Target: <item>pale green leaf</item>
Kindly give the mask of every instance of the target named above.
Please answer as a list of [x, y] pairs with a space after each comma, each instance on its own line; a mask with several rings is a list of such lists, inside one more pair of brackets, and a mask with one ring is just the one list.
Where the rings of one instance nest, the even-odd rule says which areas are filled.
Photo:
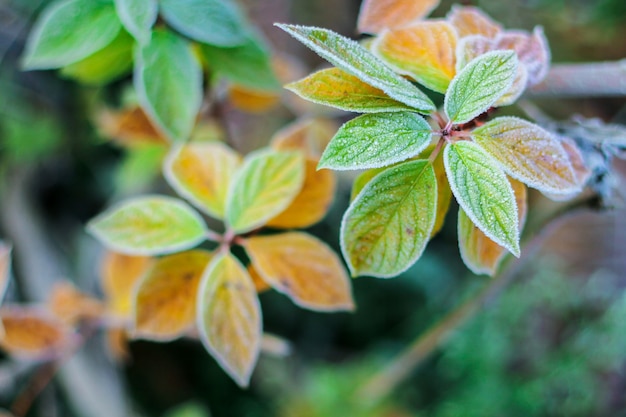
[[300, 191], [304, 181], [305, 167], [304, 155], [300, 152], [288, 152], [268, 150], [259, 150], [247, 156], [243, 165], [232, 180], [227, 194], [226, 213], [227, 224], [236, 232], [243, 233], [263, 225], [287, 208]]
[[416, 113], [404, 112], [391, 113], [369, 114], [360, 116], [344, 124], [330, 142], [320, 160], [318, 168], [328, 168], [336, 170], [347, 170], [375, 168], [391, 165], [417, 155], [429, 145], [432, 137], [432, 130], [428, 123]]
[[435, 222], [437, 195], [437, 186], [435, 174], [432, 166], [428, 161], [418, 160], [403, 163], [382, 172], [372, 179], [358, 195], [344, 215], [341, 228], [341, 245], [343, 254], [353, 275], [369, 275], [383, 278], [396, 276], [411, 266], [421, 255], [429, 239]]
[[102, 0], [66, 0], [54, 4], [46, 9], [33, 28], [27, 42], [23, 59], [23, 67], [30, 70], [35, 69], [48, 69], [57, 68], [77, 62], [104, 48], [114, 40], [121, 28], [121, 24], [116, 14], [113, 3]]
[[194, 40], [211, 45], [226, 47], [231, 47], [244, 44], [247, 40], [247, 34], [246, 24], [234, 1], [230, 0], [160, 0], [161, 13], [166, 22], [176, 30]]
[[506, 176], [497, 162], [483, 149], [478, 144], [468, 141], [462, 141], [446, 146], [444, 153], [444, 163], [446, 172], [451, 189], [460, 206], [476, 226], [489, 238], [501, 246], [505, 247], [516, 256], [520, 256], [517, 208], [514, 192]]
[[130, 255], [156, 255], [176, 252], [193, 247], [203, 241], [208, 231], [204, 222], [197, 212], [185, 203], [175, 198], [160, 196], [146, 196], [125, 201], [109, 209], [89, 222], [88, 227], [89, 232], [97, 238], [105, 245], [112, 250]]
[[198, 294], [197, 307], [197, 325], [202, 343], [229, 375], [242, 387], [246, 387], [258, 358], [262, 336], [261, 312], [256, 290], [252, 280], [245, 268], [231, 253], [216, 255], [204, 272]]
[[156, 21], [158, 14], [158, 7], [157, 0], [115, 0], [115, 5], [117, 13], [121, 21], [125, 28], [139, 43], [144, 44], [150, 41], [151, 34], [151, 29]]
[[410, 106], [418, 111], [425, 113], [435, 110], [435, 106], [432, 102], [423, 92], [396, 73], [378, 58], [358, 43], [329, 30], [320, 28], [294, 25], [276, 24], [281, 28], [325, 59], [339, 68], [357, 77], [368, 84], [383, 91], [391, 98]]
[[183, 141], [187, 140], [193, 129], [202, 98], [202, 73], [200, 65], [194, 56], [188, 43], [178, 36], [164, 29], [153, 32], [150, 42], [139, 49], [136, 59], [134, 82], [140, 104], [153, 121], [171, 141]]
[[473, 140], [479, 144], [493, 157], [500, 163], [509, 175], [543, 192], [558, 194], [567, 194], [581, 190], [581, 185], [578, 181], [568, 155], [558, 139], [554, 135], [538, 126], [525, 120], [514, 117], [499, 117], [476, 129], [471, 134]]
[[455, 124], [466, 123], [487, 110], [505, 93], [509, 90], [516, 76], [518, 61], [516, 54], [511, 51], [493, 51], [484, 54], [469, 62], [454, 78], [451, 82], [445, 97], [444, 108], [449, 120]]

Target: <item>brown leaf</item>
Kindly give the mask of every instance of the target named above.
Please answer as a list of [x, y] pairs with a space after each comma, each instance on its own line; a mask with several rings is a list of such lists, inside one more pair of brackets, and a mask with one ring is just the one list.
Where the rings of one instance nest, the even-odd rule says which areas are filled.
[[70, 325], [74, 325], [83, 320], [89, 321], [98, 319], [105, 313], [105, 307], [101, 301], [79, 291], [72, 283], [66, 281], [55, 284], [49, 297], [47, 307], [58, 319]]
[[96, 116], [96, 124], [104, 136], [108, 137], [122, 145], [130, 147], [147, 143], [168, 145], [168, 141], [163, 137], [151, 123], [147, 116], [140, 107], [134, 107], [117, 111], [105, 108], [100, 110]]

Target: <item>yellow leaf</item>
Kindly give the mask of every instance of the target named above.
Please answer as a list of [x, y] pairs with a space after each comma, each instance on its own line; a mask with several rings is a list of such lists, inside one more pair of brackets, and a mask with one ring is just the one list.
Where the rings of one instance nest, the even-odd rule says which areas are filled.
[[261, 311], [255, 287], [244, 266], [231, 253], [223, 253], [214, 257], [204, 274], [198, 296], [197, 317], [200, 337], [207, 350], [211, 353], [226, 372], [242, 387], [246, 387], [259, 355], [262, 335]]
[[312, 159], [305, 160], [305, 176], [301, 191], [295, 198], [287, 209], [271, 220], [266, 225], [279, 228], [303, 228], [308, 227], [320, 221], [326, 214], [332, 203], [334, 197], [336, 185], [336, 177], [334, 172], [330, 170], [323, 170], [317, 171], [317, 161]]
[[338, 129], [338, 124], [331, 120], [325, 119], [314, 118], [312, 119], [300, 119], [286, 126], [274, 134], [270, 142], [270, 146], [277, 150], [299, 150], [304, 152], [307, 157], [318, 161], [324, 150]]
[[447, 177], [443, 161], [443, 153], [440, 153], [433, 163], [433, 166], [437, 183], [437, 208], [435, 224], [431, 233], [431, 238], [439, 232], [443, 226], [452, 198], [452, 192]]
[[[508, 250], [500, 246], [488, 238], [481, 230], [477, 228], [467, 216], [461, 208], [459, 209], [458, 226], [459, 246], [462, 258], [464, 262], [470, 270], [477, 274], [487, 274], [493, 276]], [[522, 183], [509, 177], [516, 199], [520, 233], [523, 228], [526, 219], [527, 209], [527, 187]]]
[[96, 115], [96, 123], [103, 135], [109, 137], [123, 146], [131, 147], [143, 144], [161, 144], [166, 145], [168, 142], [157, 130], [152, 124], [143, 110], [139, 107], [130, 108], [118, 111], [107, 109], [101, 109]]
[[234, 107], [240, 110], [251, 113], [261, 113], [273, 109], [280, 101], [280, 95], [276, 93], [271, 92], [255, 90], [234, 84], [229, 86], [228, 92], [229, 98]]
[[13, 356], [33, 360], [46, 360], [57, 358], [67, 351], [76, 340], [75, 335], [68, 327], [50, 313], [44, 310], [33, 307], [15, 307], [0, 308], [0, 317], [4, 325], [5, 333], [0, 342], [0, 347]]
[[164, 173], [166, 178], [172, 187], [180, 194], [210, 215], [219, 219], [223, 218], [225, 207], [227, 190], [233, 175], [241, 164], [241, 157], [234, 151], [224, 144], [217, 142], [199, 142], [197, 143], [190, 143], [172, 151], [165, 162]]
[[447, 15], [447, 20], [455, 27], [458, 32], [460, 37], [464, 37], [472, 35], [482, 35], [489, 38], [493, 38], [499, 34], [502, 30], [501, 26], [478, 8], [469, 6], [453, 6], [452, 11]]
[[257, 293], [261, 293], [271, 288], [271, 286], [267, 282], [263, 280], [259, 273], [251, 263], [247, 267], [247, 271], [251, 278], [255, 286]]
[[132, 313], [132, 304], [133, 290], [139, 279], [149, 270], [155, 259], [148, 257], [123, 255], [115, 252], [107, 252], [103, 260], [101, 267], [101, 283], [109, 311], [115, 318], [123, 320], [129, 320]]
[[455, 74], [455, 56], [457, 40], [456, 30], [448, 23], [444, 21], [425, 21], [382, 33], [374, 43], [373, 48], [374, 52], [400, 73], [411, 77], [428, 88], [438, 92], [444, 93]]
[[212, 257], [211, 252], [200, 250], [193, 250], [167, 256], [160, 258], [138, 284], [134, 301], [135, 320], [133, 336], [141, 338], [164, 341], [174, 339], [183, 335], [193, 327], [195, 317], [198, 286], [203, 272], [208, 265]]
[[48, 300], [48, 309], [60, 320], [70, 325], [74, 325], [83, 320], [91, 321], [98, 319], [103, 315], [105, 308], [101, 301], [79, 291], [74, 285], [67, 281], [56, 283], [53, 288]]
[[364, 0], [361, 6], [358, 21], [358, 31], [362, 33], [376, 34], [387, 28], [397, 28], [418, 20], [428, 15], [440, 2], [440, 0]]
[[252, 263], [265, 281], [269, 283], [273, 288], [287, 295], [297, 304], [305, 308], [322, 311], [351, 310], [355, 307], [352, 298], [349, 278], [339, 258], [326, 244], [310, 235], [300, 232], [291, 232], [277, 235], [252, 237], [246, 240], [244, 245]]

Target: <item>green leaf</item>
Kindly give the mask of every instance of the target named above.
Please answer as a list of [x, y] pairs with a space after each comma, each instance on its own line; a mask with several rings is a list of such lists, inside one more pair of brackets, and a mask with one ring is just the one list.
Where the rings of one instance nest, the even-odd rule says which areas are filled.
[[22, 64], [24, 69], [50, 69], [62, 67], [80, 61], [105, 47], [114, 40], [121, 28], [121, 24], [116, 14], [114, 6], [109, 2], [101, 0], [66, 0], [54, 4], [46, 9], [33, 28], [27, 42]]
[[425, 159], [403, 163], [382, 172], [369, 182], [352, 203], [344, 215], [341, 228], [341, 242], [342, 252], [353, 276], [362, 275], [369, 275], [382, 278], [396, 276], [411, 266], [421, 255], [430, 237], [435, 221], [436, 214], [437, 186], [435, 174], [431, 164]]
[[336, 170], [345, 170], [375, 168], [391, 165], [417, 155], [428, 146], [432, 138], [431, 127], [422, 117], [415, 113], [402, 112], [395, 113], [365, 114], [345, 123], [331, 140], [319, 161], [318, 168], [328, 168]]
[[250, 37], [243, 45], [227, 48], [203, 44], [201, 47], [201, 51], [211, 70], [233, 82], [248, 88], [264, 91], [276, 91], [280, 86], [272, 67], [269, 53], [265, 46], [258, 40]]
[[420, 90], [408, 81], [397, 74], [382, 61], [356, 42], [329, 30], [319, 28], [294, 25], [275, 24], [325, 59], [339, 68], [357, 77], [368, 84], [385, 92], [388, 96], [421, 112], [428, 113], [436, 108], [430, 99]]
[[104, 85], [124, 75], [132, 68], [133, 60], [133, 48], [134, 44], [133, 39], [128, 33], [123, 30], [121, 30], [115, 40], [105, 47], [92, 55], [80, 61], [62, 68], [61, 73], [62, 75], [73, 78], [85, 84], [96, 85]]
[[244, 44], [248, 39], [245, 22], [240, 12], [233, 1], [225, 0], [160, 0], [161, 13], [166, 22], [179, 32], [199, 42], [222, 47], [231, 47]]
[[304, 156], [299, 152], [285, 152], [269, 150], [261, 150], [248, 155], [243, 165], [233, 179], [227, 193], [226, 214], [227, 224], [235, 231], [241, 234], [263, 225], [288, 207], [299, 192], [303, 184], [305, 171]]
[[451, 189], [460, 206], [476, 226], [489, 238], [501, 246], [505, 247], [516, 256], [520, 256], [518, 218], [515, 196], [511, 185], [497, 162], [483, 149], [478, 144], [468, 141], [461, 141], [454, 144], [446, 146], [444, 153], [444, 165]]
[[338, 68], [329, 68], [314, 73], [305, 78], [284, 86], [306, 100], [344, 110], [365, 113], [374, 113], [412, 110], [412, 108], [391, 98], [381, 90], [363, 82], [358, 78]]
[[151, 29], [155, 22], [158, 16], [158, 7], [157, 0], [115, 0], [115, 5], [117, 13], [122, 23], [126, 29], [139, 43], [144, 44], [150, 41], [151, 34]]
[[156, 178], [160, 176], [162, 162], [167, 152], [166, 147], [162, 144], [146, 144], [126, 149], [122, 160], [115, 174], [115, 184], [118, 191], [124, 194], [135, 193], [142, 189], [146, 189]]
[[387, 167], [382, 168], [377, 168], [368, 170], [363, 172], [356, 177], [353, 182], [351, 192], [350, 199], [351, 203], [357, 196], [373, 178], [379, 174], [387, 169]]
[[148, 44], [139, 49], [136, 60], [134, 83], [140, 104], [153, 121], [171, 141], [183, 141], [187, 140], [193, 129], [202, 98], [202, 73], [200, 65], [194, 56], [188, 43], [178, 36], [168, 31], [160, 30], [153, 32], [152, 38]]
[[544, 192], [556, 194], [567, 194], [581, 190], [581, 186], [578, 182], [568, 155], [558, 139], [549, 132], [530, 122], [514, 117], [499, 117], [472, 131], [471, 135], [474, 141], [479, 144], [500, 163], [508, 174], [532, 187]]
[[155, 255], [171, 253], [190, 248], [203, 241], [207, 232], [206, 225], [198, 213], [185, 203], [177, 199], [163, 196], [146, 196], [125, 201], [111, 208], [90, 221], [88, 225], [89, 232], [112, 250], [131, 255]]
[[457, 74], [451, 82], [445, 97], [444, 106], [445, 111], [450, 121], [456, 124], [466, 123], [487, 110], [505, 93], [509, 90], [516, 76], [518, 61], [516, 54], [512, 51], [493, 51], [484, 54], [471, 61]]
[[215, 358], [223, 369], [242, 387], [246, 387], [259, 355], [262, 332], [261, 312], [256, 290], [251, 278], [243, 265], [231, 253], [225, 253], [215, 257], [204, 272], [197, 299], [197, 324], [202, 342], [206, 348]]

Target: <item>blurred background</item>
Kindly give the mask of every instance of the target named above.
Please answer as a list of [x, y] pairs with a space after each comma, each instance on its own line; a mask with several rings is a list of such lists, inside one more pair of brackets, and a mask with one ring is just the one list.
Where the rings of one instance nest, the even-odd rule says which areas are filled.
[[[322, 314], [299, 309], [283, 296], [271, 291], [261, 295], [265, 330], [289, 341], [292, 352], [286, 356], [262, 355], [248, 391], [238, 388], [195, 340], [181, 340], [169, 343], [131, 342], [129, 362], [117, 365], [105, 354], [101, 335], [96, 335], [36, 398], [28, 416], [308, 417], [501, 416], [626, 416], [626, 213], [622, 203], [624, 166], [616, 162], [613, 194], [605, 209], [575, 213], [544, 231], [543, 241], [511, 269], [511, 284], [487, 302], [487, 306], [427, 358], [384, 402], [372, 404], [357, 395], [357, 390], [411, 342], [492, 279], [470, 274], [458, 256], [455, 207], [451, 208], [444, 230], [435, 238], [417, 264], [394, 280], [360, 278], [353, 281], [356, 313]], [[104, 88], [84, 87], [51, 71], [20, 72], [19, 59], [32, 23], [49, 1], [33, 0], [0, 0], [0, 238], [14, 243], [13, 279], [8, 294], [9, 301], [34, 302], [43, 300], [55, 281], [68, 278], [87, 293], [100, 294], [97, 265], [104, 249], [84, 231], [84, 223], [115, 200], [142, 192], [172, 193], [158, 172], [158, 156], [128, 151], [104, 137], [96, 122], [99, 105], [122, 102], [129, 79], [122, 79]], [[536, 24], [544, 27], [555, 63], [614, 60], [626, 57], [626, 2], [620, 0], [486, 0], [461, 2], [479, 6], [507, 28], [532, 29]], [[243, 0], [241, 4], [277, 53], [291, 62], [290, 72], [301, 76], [323, 64], [321, 59], [271, 25], [276, 21], [321, 26], [354, 38], [360, 0]], [[286, 91], [279, 104], [263, 112], [247, 112], [228, 104], [224, 114], [230, 134], [243, 153], [266, 144], [273, 132], [308, 111], [343, 122], [351, 116], [298, 107]], [[527, 105], [544, 116], [560, 121], [576, 115], [626, 125], [626, 98], [527, 98]], [[8, 408], [17, 395], [28, 387], [39, 367], [3, 357], [0, 363], [0, 407]], [[348, 204], [352, 177], [342, 176], [334, 204], [326, 219], [309, 230], [338, 251], [339, 222]], [[530, 222], [546, 216], [555, 206], [543, 196], [531, 194]], [[453, 2], [443, 1], [432, 15], [444, 17]], [[523, 114], [518, 107], [506, 111]]]

